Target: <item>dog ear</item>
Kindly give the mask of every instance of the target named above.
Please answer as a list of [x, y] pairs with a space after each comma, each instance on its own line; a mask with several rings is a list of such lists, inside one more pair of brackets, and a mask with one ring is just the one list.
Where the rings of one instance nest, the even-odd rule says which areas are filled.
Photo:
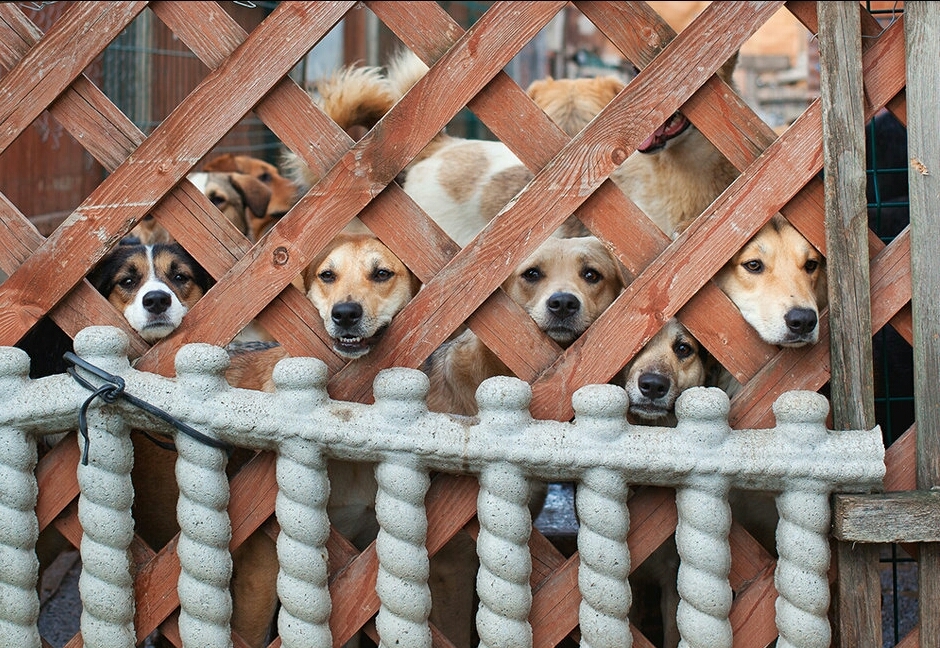
[[263, 218], [266, 214], [272, 193], [271, 188], [261, 181], [250, 175], [237, 172], [229, 173], [230, 180], [232, 184], [242, 197], [245, 204], [255, 218]]
[[203, 166], [203, 170], [209, 172], [233, 172], [241, 170], [236, 162], [235, 158], [231, 153], [227, 153], [218, 156], [208, 162]]

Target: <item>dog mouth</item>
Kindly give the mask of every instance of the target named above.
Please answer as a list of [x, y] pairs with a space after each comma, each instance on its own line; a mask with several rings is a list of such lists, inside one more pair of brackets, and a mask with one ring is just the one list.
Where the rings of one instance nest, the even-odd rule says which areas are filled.
[[175, 330], [176, 325], [168, 320], [162, 319], [149, 321], [145, 326], [137, 331], [143, 339], [151, 343], [166, 337]]
[[638, 403], [629, 405], [629, 412], [638, 418], [650, 421], [654, 421], [662, 418], [666, 416], [670, 413], [670, 409], [663, 406], [658, 406], [651, 402], [645, 403]]
[[576, 330], [569, 327], [556, 326], [546, 329], [544, 332], [553, 340], [560, 345], [564, 346], [570, 344], [579, 337], [582, 331]]
[[366, 355], [378, 341], [386, 327], [382, 327], [373, 335], [369, 337], [364, 337], [349, 335], [341, 335], [337, 337], [333, 337], [333, 349], [340, 355], [350, 359], [355, 359]]
[[659, 128], [648, 138], [644, 142], [638, 146], [637, 151], [644, 153], [652, 153], [665, 147], [670, 140], [684, 132], [691, 124], [685, 116], [678, 112], [676, 112]]

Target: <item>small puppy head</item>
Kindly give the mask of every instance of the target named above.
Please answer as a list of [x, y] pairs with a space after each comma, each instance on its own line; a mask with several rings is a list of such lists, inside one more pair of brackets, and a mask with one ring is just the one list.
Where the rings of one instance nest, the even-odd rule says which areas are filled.
[[549, 238], [504, 282], [503, 288], [512, 299], [522, 306], [542, 330], [561, 346], [566, 347], [576, 340], [618, 296], [624, 285], [624, 278], [618, 262], [600, 240], [592, 236], [574, 238]]
[[178, 244], [121, 244], [102, 259], [88, 277], [92, 285], [120, 311], [131, 326], [145, 340], [152, 343], [167, 336], [179, 326], [188, 310], [202, 297], [212, 284], [211, 276]]
[[827, 303], [827, 289], [824, 258], [782, 215], [775, 215], [715, 276], [716, 283], [736, 305], [744, 318], [758, 333], [766, 343], [788, 347], [795, 347], [817, 343], [819, 333], [818, 320], [819, 312]]
[[395, 316], [416, 293], [419, 287], [418, 281], [406, 266], [377, 238], [371, 234], [343, 233], [338, 235], [304, 271], [302, 277], [306, 294], [318, 310], [326, 330], [332, 339], [334, 350], [340, 355], [350, 359], [358, 358], [368, 353]]
[[[244, 174], [250, 176], [267, 187], [269, 196], [266, 207], [262, 212], [255, 209], [261, 207], [260, 202], [253, 204], [249, 201], [248, 221], [251, 239], [256, 242], [267, 230], [293, 207], [299, 197], [298, 187], [289, 179], [283, 176], [275, 165], [261, 159], [245, 155], [223, 154], [206, 163], [202, 169], [207, 172], [220, 172]], [[247, 193], [247, 186], [241, 188]]]
[[676, 400], [681, 393], [688, 388], [705, 384], [706, 374], [705, 350], [678, 320], [674, 318], [669, 320], [624, 369], [624, 386], [629, 398], [628, 418], [633, 423], [644, 424], [675, 425], [674, 409]]

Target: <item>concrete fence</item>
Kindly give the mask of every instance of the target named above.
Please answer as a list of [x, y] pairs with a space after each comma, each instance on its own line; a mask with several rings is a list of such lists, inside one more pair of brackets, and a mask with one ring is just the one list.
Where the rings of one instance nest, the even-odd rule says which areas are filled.
[[[591, 385], [574, 392], [572, 422], [536, 420], [529, 415], [530, 386], [512, 377], [487, 380], [478, 391], [479, 417], [461, 418], [426, 411], [427, 376], [413, 369], [387, 369], [376, 377], [373, 404], [333, 401], [326, 392], [327, 367], [314, 357], [285, 359], [275, 368], [273, 393], [231, 388], [223, 376], [229, 360], [225, 349], [203, 344], [184, 345], [176, 357], [176, 379], [134, 370], [127, 358], [127, 340], [118, 329], [91, 326], [75, 336], [75, 352], [84, 362], [123, 379], [125, 391], [193, 429], [223, 443], [277, 452], [281, 621], [283, 646], [331, 646], [325, 547], [330, 528], [323, 489], [328, 485], [325, 458], [375, 463], [378, 484], [380, 633], [384, 645], [414, 645], [414, 637], [427, 637], [428, 588], [408, 575], [427, 573], [425, 492], [430, 472], [469, 473], [479, 478], [479, 557], [477, 626], [482, 646], [531, 646], [528, 532], [531, 528], [527, 479], [577, 483], [581, 646], [629, 646], [630, 574], [628, 492], [630, 485], [647, 484], [677, 488], [677, 544], [680, 558], [678, 623], [686, 646], [730, 647], [730, 489], [775, 492], [780, 521], [776, 534], [779, 559], [776, 569], [778, 646], [829, 646], [829, 496], [833, 493], [880, 490], [885, 469], [881, 431], [828, 431], [826, 398], [812, 392], [787, 392], [774, 404], [775, 429], [732, 430], [727, 421], [730, 401], [719, 389], [695, 388], [679, 398], [677, 428], [639, 427], [626, 423], [627, 395], [615, 385]], [[199, 613], [208, 605], [231, 609], [227, 583], [231, 565], [225, 449], [185, 433], [103, 387], [102, 397], [90, 398], [103, 379], [83, 368], [76, 369], [87, 385], [66, 374], [30, 381], [27, 356], [17, 348], [0, 347], [0, 471], [0, 646], [39, 646], [35, 507], [37, 442], [42, 436], [76, 429], [83, 406], [87, 406], [87, 454], [79, 465], [83, 612], [81, 628], [85, 646], [134, 646], [134, 590], [127, 550], [133, 537], [130, 429], [141, 429], [175, 435], [180, 485], [181, 635], [186, 646], [230, 645], [229, 627]]]

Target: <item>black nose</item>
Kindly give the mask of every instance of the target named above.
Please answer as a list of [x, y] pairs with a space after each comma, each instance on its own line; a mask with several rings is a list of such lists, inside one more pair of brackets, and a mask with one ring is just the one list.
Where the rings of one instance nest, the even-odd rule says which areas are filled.
[[785, 321], [788, 329], [793, 333], [800, 335], [804, 335], [813, 331], [817, 324], [817, 315], [812, 309], [804, 308], [794, 308], [787, 312], [785, 316]]
[[663, 397], [668, 393], [670, 386], [670, 380], [661, 374], [649, 372], [645, 372], [638, 377], [638, 388], [643, 395], [651, 400], [655, 400]]
[[165, 291], [153, 290], [146, 293], [143, 297], [142, 304], [146, 311], [155, 314], [159, 314], [164, 312], [171, 306], [171, 295]]
[[547, 302], [547, 307], [550, 313], [561, 319], [569, 317], [579, 311], [580, 307], [580, 301], [573, 294], [562, 292], [558, 292], [551, 295]]
[[355, 302], [342, 302], [333, 306], [331, 313], [331, 319], [337, 325], [344, 328], [349, 328], [356, 325], [361, 319], [363, 314], [362, 308], [360, 304]]

